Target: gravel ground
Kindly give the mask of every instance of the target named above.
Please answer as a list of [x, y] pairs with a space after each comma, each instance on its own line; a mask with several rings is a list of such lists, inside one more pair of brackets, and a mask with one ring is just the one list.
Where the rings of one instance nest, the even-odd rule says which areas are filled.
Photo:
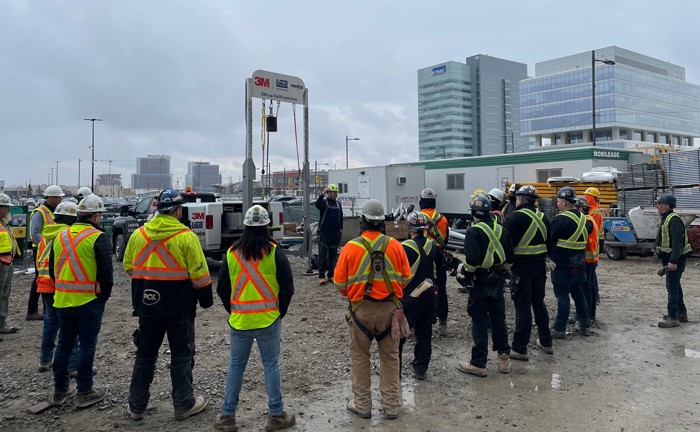
[[[494, 354], [489, 359], [487, 379], [467, 376], [456, 371], [458, 361], [468, 361], [471, 347], [466, 310], [467, 295], [456, 293], [457, 282], [449, 280], [450, 312], [447, 336], [433, 338], [433, 357], [427, 381], [417, 382], [406, 372], [402, 377], [404, 409], [400, 420], [386, 421], [379, 412], [378, 376], [373, 377], [375, 411], [371, 420], [358, 419], [345, 411], [345, 402], [351, 397], [347, 330], [344, 318], [346, 304], [333, 287], [319, 287], [315, 277], [305, 275], [305, 262], [295, 257], [290, 258], [296, 277], [296, 293], [283, 324], [281, 361], [283, 394], [287, 411], [298, 414], [296, 430], [387, 430], [391, 431], [482, 430], [571, 431], [700, 430], [700, 325], [700, 266], [697, 259], [691, 259], [682, 281], [691, 322], [675, 329], [659, 329], [655, 324], [665, 311], [665, 291], [662, 279], [655, 274], [660, 265], [652, 258], [631, 257], [617, 262], [602, 259], [598, 270], [602, 299], [592, 337], [585, 338], [573, 332], [565, 341], [555, 341], [553, 357], [536, 351], [534, 328], [530, 362], [514, 362], [511, 375], [497, 374]], [[37, 372], [42, 323], [24, 321], [31, 276], [15, 276], [8, 323], [22, 328], [16, 335], [6, 335], [0, 345], [0, 429], [30, 431], [120, 430], [177, 431], [210, 430], [223, 398], [229, 351], [227, 314], [216, 297], [214, 308], [198, 311], [196, 344], [195, 391], [210, 398], [206, 412], [179, 423], [173, 419], [167, 343], [162, 346], [145, 421], [132, 422], [124, 410], [136, 350], [130, 337], [138, 322], [131, 314], [130, 280], [119, 264], [115, 265], [116, 285], [107, 306], [97, 348], [95, 382], [110, 388], [106, 401], [88, 409], [76, 410], [72, 401], [34, 415], [27, 409], [49, 399], [53, 383], [51, 374]], [[247, 369], [237, 419], [242, 430], [262, 430], [267, 410], [259, 352], [254, 349]], [[507, 299], [507, 322], [511, 336], [514, 323], [513, 303]], [[557, 309], [549, 282], [547, 300], [551, 320]], [[403, 371], [409, 371], [413, 345], [409, 341]], [[214, 277], [220, 268], [211, 266]], [[376, 354], [373, 365], [380, 366]]]

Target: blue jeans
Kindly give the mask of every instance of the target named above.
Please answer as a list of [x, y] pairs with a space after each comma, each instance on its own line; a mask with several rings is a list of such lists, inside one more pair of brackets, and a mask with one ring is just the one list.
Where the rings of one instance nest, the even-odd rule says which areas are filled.
[[56, 308], [59, 322], [59, 340], [55, 355], [53, 368], [55, 392], [66, 392], [69, 388], [69, 375], [68, 368], [69, 358], [77, 339], [80, 338], [81, 346], [78, 352], [77, 365], [77, 391], [79, 395], [86, 395], [93, 387], [93, 368], [97, 337], [100, 331], [105, 304], [102, 300], [96, 299], [88, 303], [77, 307]]
[[552, 328], [556, 331], [562, 332], [566, 330], [567, 323], [570, 312], [570, 303], [569, 294], [574, 301], [577, 310], [578, 320], [583, 328], [590, 327], [590, 320], [587, 301], [584, 294], [583, 285], [586, 281], [586, 277], [584, 268], [580, 268], [574, 273], [565, 272], [556, 269], [551, 272], [551, 277], [554, 288], [554, 292], [558, 302], [558, 311]]
[[[54, 301], [54, 294], [42, 293], [42, 297], [44, 308], [44, 324], [42, 336], [40, 356], [40, 365], [47, 365], [53, 362], [54, 358], [54, 351], [56, 346], [55, 342], [58, 335], [59, 329], [57, 310], [53, 305]], [[77, 367], [77, 353], [79, 345], [79, 341], [73, 349], [69, 358], [68, 365], [69, 372], [75, 371]]]
[[[668, 302], [667, 306], [668, 314], [672, 319], [679, 319], [679, 313], [688, 313], [684, 303], [683, 292], [680, 282], [681, 278], [686, 266], [686, 258], [682, 257], [677, 264], [677, 270], [668, 272], [666, 276], [666, 287], [668, 294]], [[664, 266], [668, 265], [668, 261], [663, 261]]]
[[281, 384], [279, 362], [281, 335], [281, 319], [278, 318], [272, 325], [266, 328], [242, 331], [231, 328], [230, 333], [230, 365], [227, 377], [225, 396], [222, 405], [222, 415], [235, 415], [239, 401], [239, 396], [242, 386], [243, 376], [252, 348], [253, 340], [257, 341], [264, 369], [264, 377], [265, 387], [268, 397], [269, 414], [273, 416], [282, 414], [284, 407], [281, 391]]

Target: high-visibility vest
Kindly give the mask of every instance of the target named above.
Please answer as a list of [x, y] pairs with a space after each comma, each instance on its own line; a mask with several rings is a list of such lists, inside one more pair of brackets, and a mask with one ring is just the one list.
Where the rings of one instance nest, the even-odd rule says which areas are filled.
[[499, 210], [493, 210], [492, 213], [495, 216], [494, 219], [499, 225], [503, 225], [505, 218], [503, 213]]
[[585, 250], [586, 246], [586, 239], [588, 235], [585, 226], [585, 217], [581, 214], [578, 218], [572, 211], [568, 210], [557, 215], [556, 217], [567, 217], [574, 221], [577, 225], [577, 228], [570, 238], [566, 240], [560, 239], [557, 241], [556, 246], [567, 249], [578, 250]]
[[[421, 256], [418, 244], [413, 239], [409, 239], [401, 243], [415, 251], [418, 256], [415, 262], [411, 267], [411, 275], [410, 279], [406, 283], [406, 284], [410, 283], [413, 278], [418, 270], [420, 265], [421, 260]], [[426, 256], [429, 256], [433, 249], [435, 242], [427, 238], [423, 248], [425, 252]], [[437, 266], [433, 261], [433, 277], [437, 279]]]
[[[657, 252], [664, 253], [672, 253], [672, 248], [669, 230], [669, 224], [670, 220], [674, 217], [681, 218], [676, 214], [671, 212], [666, 218], [661, 227], [661, 244], [657, 248]], [[692, 252], [692, 248], [689, 242], [687, 232], [684, 232], [684, 242], [685, 244], [683, 249], [681, 255], [684, 255]]]
[[279, 285], [277, 281], [276, 272], [275, 254], [277, 245], [272, 243], [270, 252], [256, 262], [249, 261], [239, 256], [237, 252], [231, 248], [227, 252], [228, 270], [232, 286], [230, 303], [231, 313], [229, 320], [230, 326], [237, 330], [249, 330], [270, 327], [279, 316]]
[[[544, 213], [538, 210], [537, 209], [536, 213], [529, 209], [524, 208], [514, 211], [526, 214], [531, 220], [530, 225], [518, 244], [515, 248], [515, 255], [539, 255], [547, 252], [547, 248], [546, 241], [548, 237], [547, 229], [543, 221]], [[532, 244], [538, 230], [541, 234], [544, 241], [540, 244]]]
[[587, 240], [587, 244], [585, 250], [585, 262], [590, 263], [597, 262], [599, 259], [599, 248], [598, 231], [598, 227], [596, 222], [592, 216], [586, 214], [586, 219], [590, 221], [594, 228], [593, 232], [588, 233]]
[[14, 257], [18, 252], [18, 246], [10, 227], [6, 224], [4, 220], [0, 220], [0, 263], [9, 265], [12, 264]]
[[[446, 229], [444, 230], [438, 226], [442, 217], [442, 215], [435, 209], [424, 209], [420, 211], [427, 216], [431, 222], [431, 226], [428, 231], [429, 238], [437, 242], [438, 247], [444, 247], [446, 240]], [[446, 226], [446, 220], [445, 223]]]
[[36, 267], [37, 275], [37, 292], [52, 294], [56, 291], [54, 282], [50, 277], [49, 269], [50, 253], [53, 247], [54, 240], [58, 236], [60, 232], [69, 228], [67, 224], [55, 224], [42, 227], [42, 238], [38, 246]]
[[[31, 225], [31, 221], [35, 212], [39, 211], [42, 215], [43, 221], [42, 231], [44, 226], [50, 225], [54, 224], [54, 218], [53, 214], [50, 209], [49, 209], [44, 205], [40, 205], [42, 206], [36, 208], [30, 215], [30, 225]], [[34, 244], [35, 247], [39, 245]], [[30, 234], [31, 232], [31, 226], [30, 227]]]
[[94, 245], [101, 232], [88, 224], [76, 223], [69, 229], [62, 231], [54, 240], [53, 248], [54, 256], [55, 291], [54, 304], [56, 308], [74, 307], [83, 305], [97, 298], [96, 294], [101, 292], [96, 276], [97, 266], [94, 249]]
[[589, 213], [594, 219], [596, 223], [597, 229], [597, 236], [598, 240], [603, 240], [604, 238], [604, 228], [602, 224], [603, 219], [602, 214], [599, 209], [595, 208], [596, 209], [592, 209]]
[[497, 255], [501, 261], [497, 264], [505, 264], [506, 260], [506, 256], [503, 246], [500, 241], [503, 231], [503, 227], [495, 223], [493, 231], [486, 223], [479, 222], [471, 226], [473, 228], [482, 230], [487, 236], [489, 240], [489, 244], [483, 261], [480, 265], [475, 267], [468, 264], [465, 259], [464, 264], [465, 269], [469, 272], [474, 272], [477, 268], [487, 269], [491, 268], [495, 263], [496, 265], [495, 258]]

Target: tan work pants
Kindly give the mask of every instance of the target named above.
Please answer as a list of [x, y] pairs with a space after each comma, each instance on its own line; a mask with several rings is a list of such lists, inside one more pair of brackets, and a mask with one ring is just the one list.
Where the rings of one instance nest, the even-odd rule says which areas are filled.
[[[369, 413], [372, 409], [371, 388], [370, 339], [350, 319], [349, 326], [352, 385], [355, 406], [360, 412]], [[399, 340], [393, 339], [390, 333], [378, 345], [381, 366], [379, 390], [382, 396], [382, 405], [387, 414], [397, 414], [402, 406], [399, 396], [400, 376], [399, 351]], [[355, 313], [358, 320], [371, 332], [378, 334], [391, 327], [392, 316], [397, 307], [393, 301], [379, 302], [365, 301]]]

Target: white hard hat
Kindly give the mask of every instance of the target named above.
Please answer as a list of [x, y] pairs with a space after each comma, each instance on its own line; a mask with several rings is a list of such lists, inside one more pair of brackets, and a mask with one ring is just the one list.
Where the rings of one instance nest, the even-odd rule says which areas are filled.
[[81, 213], [101, 213], [105, 211], [104, 206], [102, 200], [98, 196], [94, 195], [90, 195], [82, 199], [78, 207], [78, 211]]
[[255, 205], [248, 209], [245, 215], [243, 223], [247, 226], [265, 226], [269, 224], [270, 220], [268, 212], [260, 205]]
[[493, 188], [488, 194], [492, 197], [501, 202], [503, 202], [504, 198], [504, 194], [505, 195], [503, 191], [497, 188]]
[[80, 197], [81, 199], [88, 196], [93, 194], [93, 193], [90, 188], [86, 187], [80, 187], [76, 193], [76, 197]]
[[365, 219], [375, 221], [381, 221], [385, 220], [384, 209], [382, 205], [378, 200], [374, 199], [370, 199], [364, 204], [362, 211], [362, 215]]
[[438, 195], [435, 192], [432, 188], [424, 188], [420, 195], [420, 198], [427, 199], [436, 199]]
[[11, 199], [8, 195], [0, 193], [0, 206], [11, 206]]
[[515, 193], [516, 191], [516, 185], [514, 182], [509, 188], [509, 192], [511, 193]]
[[63, 215], [77, 217], [78, 209], [78, 205], [70, 201], [62, 201], [56, 208], [53, 215]]
[[60, 187], [56, 185], [50, 185], [52, 186], [47, 187], [45, 191], [44, 192], [44, 196], [47, 197], [61, 197], [65, 196], [65, 195]]

